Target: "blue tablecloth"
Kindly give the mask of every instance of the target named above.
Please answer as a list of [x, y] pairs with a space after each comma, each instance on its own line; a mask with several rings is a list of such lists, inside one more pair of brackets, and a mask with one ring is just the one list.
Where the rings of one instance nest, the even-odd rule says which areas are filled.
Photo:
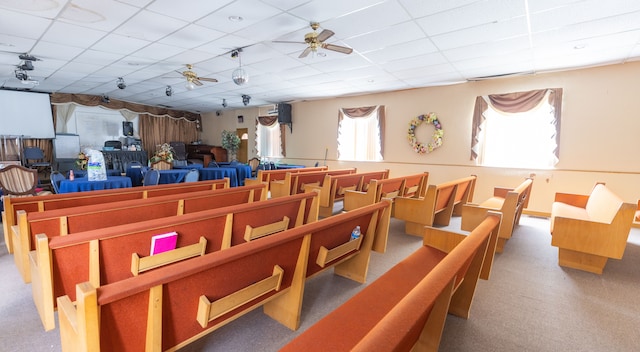
[[234, 187], [238, 186], [238, 180], [237, 171], [235, 168], [225, 167], [216, 167], [212, 168], [203, 168], [198, 170], [200, 173], [200, 181], [205, 180], [222, 179], [226, 177], [230, 179], [230, 186]]
[[200, 169], [204, 167], [202, 164], [194, 163], [193, 164], [181, 165], [174, 165], [173, 168], [176, 169], [188, 169], [186, 170], [195, 169]]
[[304, 165], [286, 164], [276, 164], [276, 169], [286, 169], [301, 168], [305, 168], [305, 166]]
[[[173, 169], [169, 170], [158, 170], [160, 174], [159, 184], [165, 184], [178, 183], [183, 182], [185, 176], [189, 170], [183, 169]], [[143, 172], [149, 168], [147, 167], [143, 167], [141, 168], [128, 168], [126, 172], [126, 176], [130, 178], [133, 186], [143, 186]]]
[[73, 181], [67, 180], [61, 180], [59, 188], [60, 193], [66, 193], [88, 191], [109, 189], [124, 188], [132, 187], [132, 183], [130, 178], [125, 176], [108, 176], [106, 181], [89, 181], [87, 177], [81, 178], [77, 178]]
[[244, 182], [246, 178], [251, 178], [251, 168], [249, 165], [240, 163], [226, 162], [220, 162], [217, 164], [221, 167], [228, 167], [235, 168], [237, 172], [238, 181], [238, 185], [243, 186], [244, 186], [245, 182]]
[[[74, 172], [74, 177], [77, 178], [87, 177], [87, 170], [73, 170]], [[107, 169], [106, 172], [107, 176], [122, 176], [120, 170], [112, 169]], [[69, 177], [69, 172], [67, 172], [67, 180]]]

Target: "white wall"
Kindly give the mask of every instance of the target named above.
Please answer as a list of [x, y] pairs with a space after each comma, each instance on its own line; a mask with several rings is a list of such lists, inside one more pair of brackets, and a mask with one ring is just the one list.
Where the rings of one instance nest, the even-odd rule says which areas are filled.
[[[556, 192], [588, 194], [596, 181], [605, 182], [627, 202], [636, 203], [640, 196], [640, 163], [636, 161], [635, 151], [640, 150], [640, 119], [635, 115], [640, 109], [640, 87], [632, 77], [640, 77], [640, 62], [562, 72], [410, 90], [350, 97], [293, 103], [293, 134], [286, 128], [287, 162], [312, 165], [317, 161], [323, 163], [325, 148], [329, 149], [327, 164], [332, 168], [355, 166], [363, 172], [389, 168], [392, 176], [428, 171], [433, 184], [472, 174], [479, 175], [474, 199], [480, 201], [490, 196], [494, 186], [515, 187], [526, 177], [535, 174], [529, 210], [533, 212], [548, 213]], [[564, 89], [560, 150], [560, 161], [553, 170], [493, 168], [476, 166], [470, 159], [472, 113], [476, 96], [557, 87]], [[385, 162], [340, 162], [335, 159], [338, 108], [378, 105], [386, 105]], [[429, 154], [421, 155], [414, 153], [407, 142], [408, 123], [413, 117], [429, 112], [437, 112], [445, 133], [443, 146]], [[257, 108], [225, 112], [219, 117], [213, 113], [203, 115], [203, 139], [219, 143], [221, 130], [246, 127], [253, 131]], [[432, 131], [424, 125], [417, 132], [419, 140], [428, 141]], [[244, 124], [237, 125], [236, 115], [244, 115]]]

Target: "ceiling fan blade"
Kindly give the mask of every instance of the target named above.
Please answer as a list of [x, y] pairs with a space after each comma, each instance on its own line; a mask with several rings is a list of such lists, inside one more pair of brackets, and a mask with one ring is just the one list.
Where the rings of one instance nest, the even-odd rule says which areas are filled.
[[201, 81], [214, 82], [218, 82], [218, 80], [214, 78], [197, 77], [197, 79]]
[[179, 73], [180, 75], [185, 76], [184, 72], [182, 71], [175, 70], [175, 72]]
[[305, 42], [297, 41], [272, 41], [272, 43], [282, 43], [299, 44], [306, 44]]
[[309, 47], [307, 47], [299, 56], [299, 58], [303, 58], [309, 55], [312, 51], [313, 50]]
[[317, 40], [320, 42], [323, 42], [335, 34], [334, 32], [330, 30], [325, 29], [317, 36]]
[[192, 81], [195, 85], [200, 86], [204, 85], [203, 84], [199, 79], [193, 79]]
[[334, 51], [346, 54], [351, 54], [353, 51], [353, 49], [347, 47], [330, 44], [323, 43], [321, 46], [325, 49]]

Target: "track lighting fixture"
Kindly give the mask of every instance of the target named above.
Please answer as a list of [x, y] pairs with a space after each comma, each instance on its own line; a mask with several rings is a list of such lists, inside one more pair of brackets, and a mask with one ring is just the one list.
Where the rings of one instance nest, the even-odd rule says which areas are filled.
[[126, 84], [123, 78], [121, 77], [119, 77], [117, 83], [117, 87], [120, 89], [125, 89], [127, 85]]
[[222, 101], [222, 105], [225, 109], [228, 105], [226, 101], [226, 99], [223, 99]]
[[106, 103], [110, 103], [110, 98], [108, 96], [104, 95], [102, 95], [101, 100], [101, 102]]
[[248, 95], [242, 95], [242, 101], [245, 106], [247, 106], [250, 102], [251, 97]]
[[166, 96], [172, 96], [173, 93], [172, 88], [170, 85], [167, 85], [165, 91]]

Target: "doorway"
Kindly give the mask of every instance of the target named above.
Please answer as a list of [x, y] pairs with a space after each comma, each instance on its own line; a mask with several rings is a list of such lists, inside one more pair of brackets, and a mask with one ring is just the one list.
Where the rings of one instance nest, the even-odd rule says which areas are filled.
[[235, 130], [239, 138], [241, 139], [240, 144], [238, 151], [237, 156], [238, 161], [242, 163], [247, 163], [248, 159], [248, 129], [246, 128], [239, 128]]

